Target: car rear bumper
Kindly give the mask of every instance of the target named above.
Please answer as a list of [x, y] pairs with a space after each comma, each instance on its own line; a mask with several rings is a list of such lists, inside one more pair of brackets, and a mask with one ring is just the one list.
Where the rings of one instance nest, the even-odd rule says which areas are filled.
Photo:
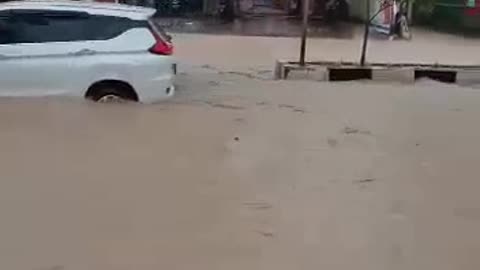
[[140, 102], [145, 103], [152, 103], [164, 100], [172, 97], [175, 93], [176, 88], [174, 83], [175, 79], [175, 75], [171, 75], [167, 76], [163, 76], [154, 78], [150, 80], [137, 83], [135, 89], [137, 90], [137, 94]]

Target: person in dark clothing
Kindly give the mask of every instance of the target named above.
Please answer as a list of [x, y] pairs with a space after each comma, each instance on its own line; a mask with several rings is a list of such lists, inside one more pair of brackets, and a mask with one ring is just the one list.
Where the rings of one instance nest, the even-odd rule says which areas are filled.
[[220, 8], [219, 15], [222, 20], [226, 22], [230, 22], [234, 21], [235, 17], [235, 11], [234, 0], [221, 0], [220, 3]]
[[405, 1], [401, 1], [399, 5], [396, 13], [394, 19], [391, 32], [390, 39], [397, 37], [405, 39], [411, 39], [411, 34], [409, 30], [407, 16], [407, 4]]
[[326, 2], [325, 8], [326, 12], [325, 17], [326, 21], [330, 23], [347, 20], [349, 16], [349, 5], [347, 1], [345, 0], [330, 0]]

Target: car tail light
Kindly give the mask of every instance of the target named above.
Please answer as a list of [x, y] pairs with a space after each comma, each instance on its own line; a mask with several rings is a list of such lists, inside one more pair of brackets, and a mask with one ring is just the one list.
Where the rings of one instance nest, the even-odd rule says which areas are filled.
[[151, 27], [150, 29], [156, 41], [155, 43], [149, 50], [151, 53], [161, 55], [172, 55], [173, 53], [173, 44], [160, 36], [155, 29]]

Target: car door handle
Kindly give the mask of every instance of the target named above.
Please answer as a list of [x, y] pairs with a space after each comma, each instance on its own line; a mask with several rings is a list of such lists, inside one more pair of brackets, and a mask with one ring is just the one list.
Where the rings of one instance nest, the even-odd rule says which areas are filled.
[[96, 51], [88, 49], [83, 49], [73, 53], [74, 56], [83, 56], [92, 55], [96, 54]]

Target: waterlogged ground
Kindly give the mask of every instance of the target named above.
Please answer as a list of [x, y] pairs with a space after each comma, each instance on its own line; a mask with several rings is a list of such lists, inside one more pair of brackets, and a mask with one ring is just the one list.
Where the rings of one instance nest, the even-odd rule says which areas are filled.
[[100, 105], [81, 101], [46, 98], [0, 99], [0, 269], [39, 270], [78, 270], [91, 269], [114, 270], [191, 269], [276, 269], [382, 270], [386, 269], [461, 270], [480, 269], [480, 202], [478, 181], [480, 94], [478, 90], [425, 82], [414, 85], [395, 85], [356, 83], [281, 82], [266, 80], [259, 71], [229, 73], [206, 66], [181, 71], [179, 78], [179, 92], [172, 101], [153, 105]]
[[[25, 270], [84, 270], [233, 269], [424, 270], [480, 270], [480, 200], [478, 183], [480, 91], [424, 81], [414, 85], [357, 83], [282, 82], [269, 80], [275, 59], [297, 59], [299, 39], [175, 34], [176, 54], [180, 62], [179, 90], [175, 98], [165, 103], [150, 105], [100, 105], [78, 100], [51, 98], [0, 98], [0, 269]], [[370, 40], [367, 61], [457, 64], [479, 64], [478, 40], [416, 31], [411, 42]], [[356, 61], [359, 57], [361, 28], [349, 39], [308, 39], [307, 59]]]

